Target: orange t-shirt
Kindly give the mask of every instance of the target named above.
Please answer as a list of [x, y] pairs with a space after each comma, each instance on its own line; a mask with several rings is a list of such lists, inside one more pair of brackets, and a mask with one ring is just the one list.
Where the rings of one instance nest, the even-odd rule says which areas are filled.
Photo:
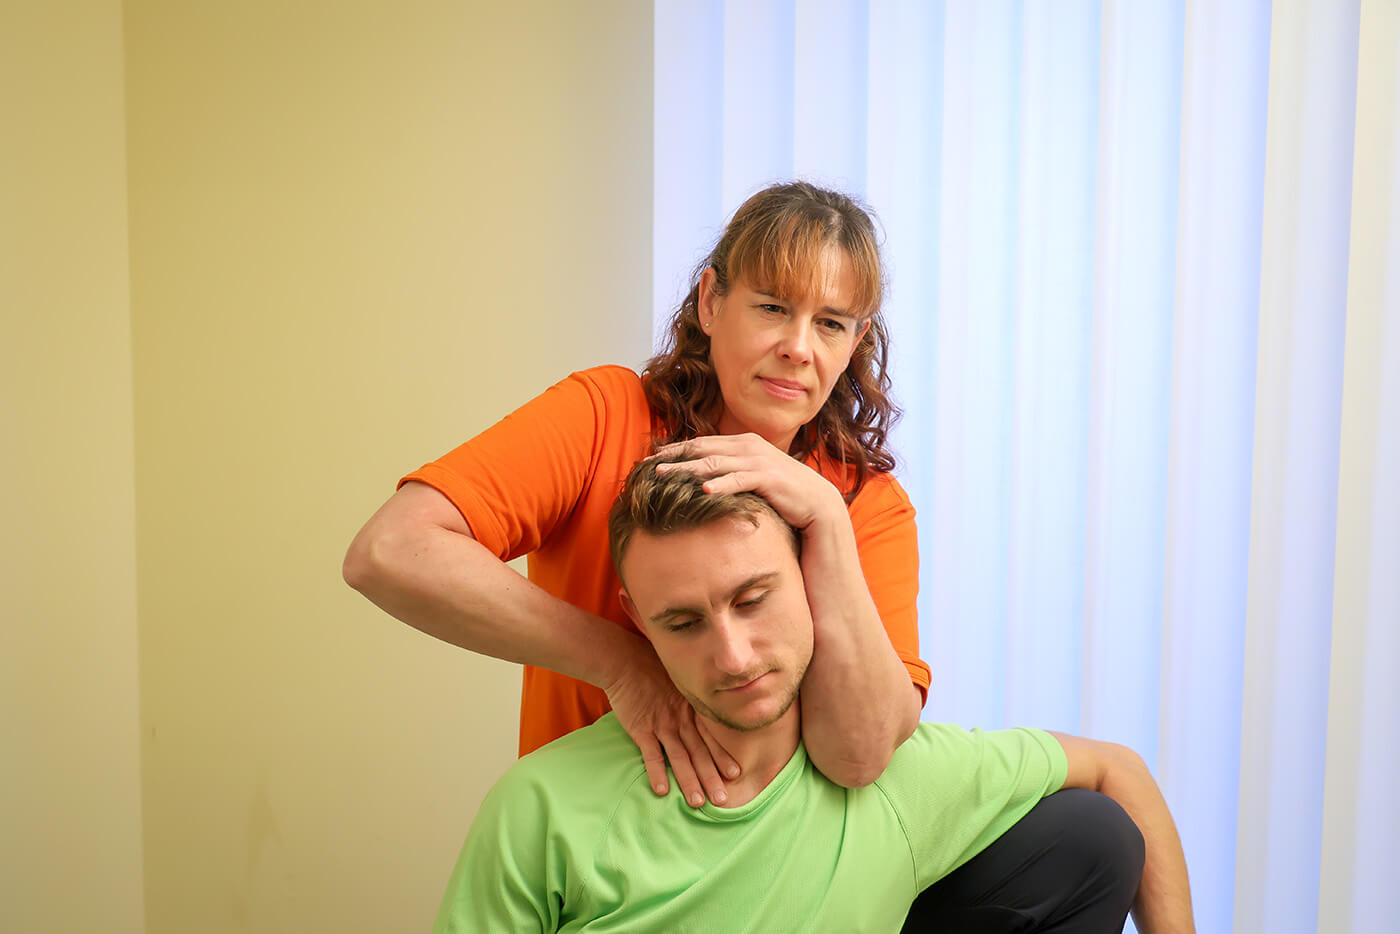
[[[477, 540], [505, 561], [528, 553], [528, 578], [552, 595], [635, 632], [619, 603], [619, 582], [608, 551], [607, 517], [629, 469], [652, 449], [655, 425], [637, 373], [623, 367], [607, 366], [574, 373], [476, 437], [399, 482], [420, 481], [440, 491], [458, 508]], [[929, 667], [919, 658], [916, 615], [917, 553], [913, 507], [894, 477], [879, 473], [868, 480], [849, 508], [865, 578], [882, 620], [915, 685], [926, 695], [930, 679]], [[526, 665], [521, 702], [520, 752], [521, 756], [599, 718], [611, 708], [603, 690], [552, 671]]]

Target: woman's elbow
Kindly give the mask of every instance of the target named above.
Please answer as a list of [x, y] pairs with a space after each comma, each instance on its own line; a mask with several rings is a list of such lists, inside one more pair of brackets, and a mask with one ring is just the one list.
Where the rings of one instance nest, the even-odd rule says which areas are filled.
[[348, 585], [376, 602], [376, 595], [394, 591], [411, 578], [420, 574], [421, 559], [446, 532], [469, 538], [472, 534], [457, 509], [441, 492], [420, 483], [412, 482], [404, 485], [368, 520], [350, 543], [342, 563], [342, 576]]
[[814, 758], [814, 763], [823, 774], [833, 783], [845, 788], [859, 788], [872, 784], [882, 775], [892, 756], [892, 750], [882, 756], [872, 753], [858, 758], [846, 757], [838, 757], [825, 763]]
[[342, 576], [346, 583], [355, 590], [371, 598], [392, 576], [392, 564], [393, 542], [396, 537], [391, 530], [386, 530], [381, 523], [371, 522], [361, 529], [352, 541], [342, 562]]
[[868, 763], [850, 763], [836, 768], [826, 775], [833, 783], [845, 788], [853, 789], [868, 786], [878, 779], [884, 771], [884, 767], [876, 767]]

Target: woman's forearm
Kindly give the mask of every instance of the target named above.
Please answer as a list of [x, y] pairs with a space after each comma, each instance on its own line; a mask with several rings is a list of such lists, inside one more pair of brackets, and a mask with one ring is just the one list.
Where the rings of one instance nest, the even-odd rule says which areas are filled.
[[343, 570], [346, 581], [389, 614], [423, 632], [469, 650], [508, 661], [544, 667], [605, 689], [617, 676], [641, 640], [620, 627], [556, 598], [512, 570], [473, 538], [456, 510], [434, 490], [412, 483], [403, 488], [365, 525], [348, 550]]
[[802, 565], [814, 627], [814, 654], [802, 686], [803, 738], [813, 763], [831, 780], [846, 787], [865, 786], [880, 776], [896, 748], [911, 735], [919, 720], [920, 699], [906, 668], [892, 646], [862, 574], [855, 539], [848, 520], [809, 527], [804, 535]]

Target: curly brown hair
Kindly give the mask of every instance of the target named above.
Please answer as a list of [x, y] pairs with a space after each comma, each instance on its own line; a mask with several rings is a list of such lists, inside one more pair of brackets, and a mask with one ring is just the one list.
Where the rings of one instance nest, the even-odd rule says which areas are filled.
[[736, 212], [712, 251], [693, 271], [689, 293], [672, 317], [660, 351], [646, 364], [642, 381], [651, 410], [661, 422], [665, 444], [716, 433], [722, 406], [721, 388], [709, 358], [710, 343], [698, 318], [699, 283], [705, 269], [715, 269], [715, 291], [723, 296], [737, 279], [760, 283], [782, 295], [802, 294], [813, 286], [823, 252], [833, 243], [842, 247], [858, 279], [852, 314], [871, 323], [857, 345], [850, 362], [817, 415], [797, 432], [788, 453], [797, 458], [826, 457], [845, 468], [847, 501], [857, 494], [871, 471], [890, 472], [895, 462], [886, 437], [901, 413], [891, 398], [887, 368], [888, 338], [880, 310], [885, 285], [875, 229], [869, 211], [847, 195], [799, 181], [771, 186], [750, 197]]

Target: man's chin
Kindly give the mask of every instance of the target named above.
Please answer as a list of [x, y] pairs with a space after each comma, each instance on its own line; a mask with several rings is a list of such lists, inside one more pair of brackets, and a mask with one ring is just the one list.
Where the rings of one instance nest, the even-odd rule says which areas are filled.
[[752, 732], [763, 729], [781, 720], [791, 708], [798, 694], [794, 691], [776, 710], [769, 706], [764, 710], [748, 712], [732, 711], [705, 706], [703, 712], [712, 719], [724, 726], [739, 732]]

